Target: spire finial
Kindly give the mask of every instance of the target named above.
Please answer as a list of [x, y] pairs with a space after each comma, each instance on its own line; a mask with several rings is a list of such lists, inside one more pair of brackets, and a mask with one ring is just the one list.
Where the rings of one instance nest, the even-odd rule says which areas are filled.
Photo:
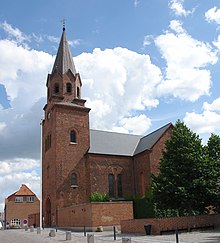
[[64, 18], [60, 21], [63, 25], [63, 31], [65, 31], [65, 25], [66, 19]]

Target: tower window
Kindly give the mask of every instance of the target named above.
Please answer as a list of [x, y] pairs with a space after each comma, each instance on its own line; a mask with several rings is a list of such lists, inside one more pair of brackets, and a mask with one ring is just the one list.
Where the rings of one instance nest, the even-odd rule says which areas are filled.
[[76, 143], [76, 133], [73, 129], [70, 133], [70, 143]]
[[80, 98], [80, 89], [81, 88], [77, 87], [77, 98]]
[[114, 197], [115, 196], [114, 193], [115, 195], [114, 190], [114, 175], [113, 174], [109, 174], [108, 176], [109, 190], [109, 195], [110, 197]]
[[66, 91], [67, 93], [71, 93], [72, 91], [72, 87], [71, 83], [67, 83], [66, 86]]
[[71, 187], [75, 188], [78, 187], [77, 181], [77, 177], [76, 173], [73, 173], [71, 176]]
[[60, 84], [56, 83], [54, 85], [54, 93], [59, 93], [59, 85]]

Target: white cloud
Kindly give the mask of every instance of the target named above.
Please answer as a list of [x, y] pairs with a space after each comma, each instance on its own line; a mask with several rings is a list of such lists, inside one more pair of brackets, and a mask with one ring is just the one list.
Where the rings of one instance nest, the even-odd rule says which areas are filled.
[[2, 23], [0, 23], [0, 27], [3, 28], [3, 29], [10, 37], [15, 38], [17, 43], [23, 43], [25, 41], [30, 41], [30, 37], [29, 37], [23, 33], [17, 28], [14, 28], [9, 24], [5, 21]]
[[46, 73], [50, 70], [53, 61], [53, 57], [46, 53], [41, 51], [31, 50], [26, 49], [26, 48], [8, 40], [0, 40], [0, 72], [1, 74], [0, 79], [0, 83], [4, 85], [7, 93], [11, 101], [12, 101], [22, 93], [26, 93], [26, 97], [23, 96], [23, 98], [27, 99], [25, 103], [33, 103], [36, 99], [45, 95], [45, 85]]
[[215, 100], [210, 104], [206, 102], [204, 102], [203, 107], [204, 110], [211, 111], [220, 111], [220, 97]]
[[170, 29], [175, 31], [177, 34], [181, 34], [186, 33], [185, 29], [182, 27], [182, 23], [180, 21], [176, 20], [172, 20], [171, 22], [170, 20], [170, 26], [169, 24]]
[[187, 112], [184, 118], [184, 121], [191, 129], [200, 134], [208, 134], [209, 137], [211, 133], [215, 133], [220, 132], [220, 126], [219, 128], [220, 120], [220, 97], [219, 97], [210, 104], [206, 102], [203, 103], [203, 110], [201, 114], [194, 112]]
[[128, 117], [122, 118], [119, 122], [119, 126], [114, 126], [112, 130], [118, 132], [130, 133], [135, 134], [141, 134], [146, 133], [146, 131], [150, 128], [151, 124], [151, 121], [146, 115], [142, 114], [142, 115], [131, 117], [126, 118]]
[[185, 17], [190, 14], [193, 13], [194, 9], [193, 11], [186, 10], [183, 6], [184, 0], [170, 0], [169, 2], [169, 6], [172, 11], [174, 12], [176, 16], [183, 16]]
[[219, 10], [216, 6], [208, 10], [205, 14], [206, 20], [209, 22], [217, 22], [215, 23], [220, 24], [220, 8]]
[[34, 33], [32, 33], [33, 39], [38, 43], [42, 43], [43, 41], [43, 37], [41, 35], [37, 35]]
[[187, 112], [184, 118], [184, 121], [186, 124], [188, 126], [194, 131], [200, 134], [209, 133], [213, 133], [217, 131], [219, 131], [220, 118], [220, 114], [218, 114], [215, 112], [208, 111], [204, 110], [202, 114], [200, 114], [193, 112]]
[[209, 93], [212, 81], [210, 72], [206, 66], [215, 64], [218, 60], [216, 52], [212, 50], [211, 46], [206, 43], [197, 40], [192, 38], [182, 27], [180, 22], [176, 21], [174, 22], [172, 21], [170, 25], [175, 31], [177, 33], [172, 33], [171, 31], [159, 36], [155, 40], [155, 45], [159, 48], [163, 58], [165, 59], [167, 64], [165, 76], [165, 80], [160, 84], [158, 86], [158, 95], [171, 95], [180, 98], [184, 100], [195, 101], [203, 95], [209, 95]]
[[1, 176], [5, 176], [7, 174], [18, 173], [27, 170], [31, 170], [35, 169], [40, 166], [40, 164], [39, 160], [30, 159], [24, 158], [18, 158], [11, 160], [0, 161], [1, 165], [0, 170], [0, 174]]
[[152, 39], [153, 41], [153, 36], [151, 35], [146, 35], [145, 37], [144, 35], [143, 46], [144, 47], [145, 47], [151, 44]]
[[217, 47], [219, 51], [220, 49], [220, 36], [219, 34], [216, 41], [213, 41], [213, 45]]
[[60, 40], [60, 38], [52, 36], [47, 36], [48, 40], [50, 41], [58, 44]]
[[91, 126], [96, 129], [104, 129], [111, 130], [113, 125], [126, 117], [132, 117], [132, 113], [135, 109], [141, 111], [145, 109], [149, 109], [157, 106], [159, 102], [156, 97], [156, 87], [161, 81], [161, 73], [159, 68], [151, 63], [150, 57], [147, 55], [141, 55], [135, 52], [119, 47], [112, 49], [107, 49], [103, 51], [99, 49], [94, 49], [93, 53], [84, 53], [74, 59], [76, 66], [79, 70], [84, 85], [83, 94], [84, 97], [88, 97], [88, 106], [91, 105], [92, 109], [90, 114], [91, 122]]

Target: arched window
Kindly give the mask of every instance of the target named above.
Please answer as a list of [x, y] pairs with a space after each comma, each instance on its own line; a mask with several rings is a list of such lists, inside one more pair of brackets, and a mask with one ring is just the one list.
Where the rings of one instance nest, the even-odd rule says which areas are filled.
[[67, 83], [66, 86], [66, 91], [67, 93], [71, 93], [72, 91], [72, 87], [71, 83]]
[[81, 88], [77, 87], [77, 98], [80, 98], [80, 89]]
[[114, 187], [114, 175], [113, 174], [109, 174], [108, 177], [109, 191], [109, 195], [110, 197], [114, 197], [115, 196]]
[[21, 222], [20, 219], [14, 218], [16, 219], [12, 219], [11, 222], [11, 226], [20, 226]]
[[76, 173], [72, 173], [71, 178], [71, 187], [75, 188], [78, 187], [77, 178], [77, 177]]
[[70, 143], [76, 143], [76, 132], [73, 130], [71, 130], [70, 135]]
[[59, 93], [59, 85], [60, 84], [56, 83], [54, 85], [54, 91], [55, 95], [57, 93]]
[[117, 176], [117, 184], [118, 196], [119, 198], [123, 196], [122, 191], [122, 176], [123, 175], [119, 174]]

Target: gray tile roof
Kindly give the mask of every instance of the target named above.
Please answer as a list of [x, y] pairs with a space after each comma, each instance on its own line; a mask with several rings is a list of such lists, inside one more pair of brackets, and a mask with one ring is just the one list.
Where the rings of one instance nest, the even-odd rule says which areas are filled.
[[170, 123], [166, 125], [153, 132], [146, 136], [145, 136], [126, 134], [111, 132], [96, 130], [91, 129], [90, 132], [90, 148], [88, 152], [90, 153], [99, 154], [112, 155], [129, 156], [133, 156], [138, 154], [146, 150], [150, 150], [153, 146], [167, 129], [169, 129], [167, 128], [173, 124]]
[[63, 31], [59, 46], [55, 61], [52, 71], [52, 74], [56, 72], [63, 74], [67, 72], [69, 69], [75, 76], [76, 72], [74, 64], [70, 50], [69, 45], [66, 36], [65, 28]]
[[119, 133], [94, 130], [90, 129], [90, 146], [89, 153], [101, 154], [116, 155], [128, 156], [132, 156], [139, 141], [142, 136], [137, 135], [123, 134]]

